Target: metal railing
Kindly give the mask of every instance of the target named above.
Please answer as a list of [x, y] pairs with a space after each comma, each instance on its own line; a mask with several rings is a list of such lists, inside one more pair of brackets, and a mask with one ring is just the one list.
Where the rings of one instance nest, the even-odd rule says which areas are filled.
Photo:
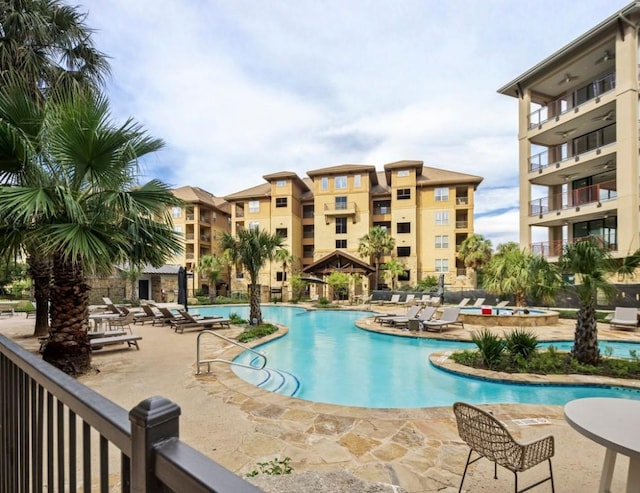
[[[178, 405], [162, 397], [154, 397], [144, 400], [129, 412], [45, 362], [9, 339], [0, 335], [0, 492], [38, 492], [115, 491], [130, 492], [259, 493], [260, 490], [181, 441], [178, 434], [180, 409]], [[110, 454], [114, 447], [119, 454]]]
[[[207, 373], [210, 373], [210, 364], [215, 362], [226, 363], [230, 365], [234, 365], [254, 370], [261, 370], [265, 368], [267, 364], [267, 357], [263, 354], [245, 345], [211, 330], [202, 330], [197, 337], [197, 369], [196, 374], [201, 374], [200, 368], [202, 364], [207, 364]], [[261, 358], [263, 362], [261, 366], [257, 367], [234, 361], [221, 358], [201, 359], [201, 337], [206, 334], [211, 335], [219, 338], [231, 344], [241, 348], [254, 354]]]
[[533, 128], [542, 124], [569, 111], [578, 106], [596, 98], [615, 88], [615, 73], [612, 72], [592, 81], [588, 84], [562, 97], [557, 99], [538, 109], [530, 113], [528, 117], [529, 121], [529, 128]]
[[530, 201], [529, 206], [529, 216], [538, 216], [550, 212], [564, 210], [583, 205], [593, 203], [598, 203], [617, 198], [617, 184], [616, 180], [609, 181], [560, 193]]
[[[543, 242], [533, 243], [530, 246], [531, 252], [546, 258], [551, 257], [557, 257], [563, 254], [564, 248], [567, 244], [574, 243], [589, 238], [589, 236], [585, 237], [577, 237], [570, 239], [555, 240]], [[599, 244], [604, 247], [609, 251], [617, 251], [617, 243], [608, 240], [604, 237], [600, 235], [594, 235], [590, 236], [597, 239]]]

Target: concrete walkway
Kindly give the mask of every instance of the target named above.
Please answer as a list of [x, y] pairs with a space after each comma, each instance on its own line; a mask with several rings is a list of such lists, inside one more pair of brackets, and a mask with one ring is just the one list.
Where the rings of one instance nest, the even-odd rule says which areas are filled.
[[[177, 334], [166, 327], [135, 326], [135, 332], [143, 337], [140, 351], [128, 349], [106, 349], [93, 353], [94, 372], [79, 380], [128, 410], [148, 396], [163, 395], [181, 406], [181, 439], [241, 476], [258, 469], [257, 463], [290, 457], [294, 472], [306, 474], [284, 479], [257, 476], [252, 480], [267, 492], [311, 491], [402, 491], [381, 484], [396, 485], [411, 493], [456, 492], [469, 448], [458, 437], [451, 407], [398, 410], [357, 408], [308, 402], [263, 391], [241, 380], [227, 366], [217, 365], [209, 375], [195, 376], [196, 331]], [[486, 405], [522, 441], [552, 434], [556, 440], [556, 455], [553, 461], [557, 492], [596, 491], [605, 450], [568, 427], [559, 406], [517, 405]], [[492, 463], [481, 461], [469, 469], [464, 490], [475, 492], [513, 491], [513, 475], [507, 471], [500, 470], [498, 480], [494, 480]], [[17, 316], [0, 318], [0, 332], [13, 338], [27, 348], [36, 351], [38, 343], [32, 336], [34, 319]], [[573, 339], [574, 322], [562, 321], [557, 326], [534, 328], [543, 339]], [[205, 354], [231, 356], [236, 350], [225, 342], [211, 337], [205, 344]], [[619, 456], [613, 480], [614, 491], [624, 490], [628, 460]], [[600, 339], [621, 338], [640, 341], [640, 335], [631, 332], [611, 331], [601, 326]], [[546, 418], [547, 424], [519, 427], [512, 420], [521, 418]], [[444, 332], [443, 337], [468, 338], [471, 327]], [[547, 469], [543, 466], [523, 474], [523, 484], [534, 480]], [[218, 331], [229, 337], [237, 335], [241, 329], [233, 327]], [[368, 319], [362, 322], [370, 330], [381, 329]], [[320, 477], [326, 478], [329, 489], [320, 489]], [[551, 491], [547, 485], [535, 490]], [[356, 487], [355, 477], [363, 480]]]

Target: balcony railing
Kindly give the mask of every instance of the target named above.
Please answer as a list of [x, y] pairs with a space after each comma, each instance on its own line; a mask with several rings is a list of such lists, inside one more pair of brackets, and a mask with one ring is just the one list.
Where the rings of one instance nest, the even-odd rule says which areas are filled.
[[[563, 252], [565, 245], [587, 239], [588, 237], [577, 237], [570, 240], [566, 239], [535, 243], [530, 245], [531, 252], [546, 258], [551, 257], [559, 257]], [[594, 235], [592, 237], [597, 239], [599, 244], [610, 251], [617, 251], [617, 243], [602, 236]]]
[[243, 218], [244, 216], [244, 209], [236, 208], [235, 213], [235, 217], [238, 218]]
[[468, 220], [456, 220], [456, 228], [460, 229], [467, 228], [468, 226]]
[[208, 216], [201, 216], [200, 218], [200, 222], [206, 224], [210, 224], [211, 222], [211, 218]]
[[376, 215], [381, 215], [390, 214], [391, 212], [391, 207], [389, 206], [374, 206], [373, 209], [373, 214]]
[[558, 194], [533, 200], [529, 205], [529, 216], [538, 216], [550, 212], [564, 210], [590, 203], [598, 203], [617, 198], [617, 185], [616, 180], [609, 181], [586, 187], [579, 188]]
[[194, 257], [194, 253], [192, 252], [189, 252], [185, 253], [185, 258], [188, 259], [193, 259]]
[[534, 111], [529, 114], [529, 128], [534, 128], [579, 106], [598, 97], [615, 88], [615, 73], [609, 73], [576, 90], [571, 93], [548, 104]]
[[185, 237], [187, 241], [188, 240], [194, 241], [195, 237], [194, 233], [186, 233]]
[[206, 235], [200, 235], [200, 241], [203, 242], [210, 242], [210, 236]]
[[580, 155], [616, 142], [615, 124], [613, 124], [589, 133], [557, 146], [553, 146], [544, 151], [529, 157], [529, 172], [539, 171], [549, 166], [560, 163], [569, 159], [575, 158]]
[[[129, 411], [121, 407], [52, 366], [4, 336], [0, 336], [0, 477], [0, 490], [4, 492], [81, 491], [119, 491], [123, 492], [186, 491], [197, 493], [257, 493], [261, 491], [180, 440], [179, 435], [180, 406], [162, 397], [153, 397], [145, 400]], [[120, 452], [113, 455], [109, 449]]]
[[469, 201], [468, 196], [460, 196], [456, 197], [456, 205], [468, 205]]

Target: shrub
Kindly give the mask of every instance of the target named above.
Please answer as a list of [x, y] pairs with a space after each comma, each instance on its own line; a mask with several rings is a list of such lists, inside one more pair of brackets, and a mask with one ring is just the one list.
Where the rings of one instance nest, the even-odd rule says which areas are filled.
[[239, 316], [236, 312], [232, 312], [230, 314], [229, 312], [229, 317], [230, 323], [238, 325], [244, 324], [248, 323], [248, 321]]
[[532, 330], [528, 330], [521, 328], [517, 328], [506, 334], [505, 333], [504, 342], [505, 346], [513, 358], [514, 357], [520, 354], [526, 361], [537, 350], [538, 340], [537, 336]]
[[328, 298], [324, 297], [320, 297], [317, 303], [318, 306], [323, 306], [325, 307], [331, 305], [331, 301]]
[[505, 348], [505, 342], [499, 337], [486, 328], [481, 329], [483, 330], [473, 332], [471, 336], [472, 341], [477, 345], [481, 357], [485, 365], [489, 368], [493, 368], [499, 364], [501, 358]]
[[291, 459], [289, 457], [285, 457], [285, 458], [281, 460], [277, 458], [267, 462], [257, 463], [259, 470], [254, 470], [247, 474], [248, 477], [252, 477], [256, 476], [261, 473], [268, 475], [280, 475], [291, 474], [293, 471], [293, 469], [289, 463]]
[[247, 342], [267, 336], [277, 331], [278, 329], [277, 327], [271, 324], [263, 324], [256, 326], [250, 326], [245, 329], [236, 339], [240, 342]]

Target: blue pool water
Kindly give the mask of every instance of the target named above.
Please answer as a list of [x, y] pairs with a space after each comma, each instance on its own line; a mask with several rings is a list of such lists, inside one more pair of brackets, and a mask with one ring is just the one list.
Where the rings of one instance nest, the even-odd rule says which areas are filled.
[[[562, 405], [570, 400], [583, 397], [616, 397], [640, 399], [640, 392], [616, 387], [531, 385], [503, 384], [450, 374], [434, 367], [429, 362], [429, 354], [435, 351], [463, 349], [476, 347], [470, 343], [392, 336], [368, 332], [355, 327], [354, 321], [372, 314], [358, 311], [312, 311], [291, 307], [262, 306], [264, 319], [289, 326], [289, 333], [285, 336], [256, 348], [268, 357], [268, 372], [234, 367], [234, 371], [242, 378], [266, 389], [312, 401], [373, 408], [408, 408], [438, 406], [448, 406], [458, 400], [474, 403], [526, 403]], [[200, 308], [202, 314], [228, 315], [233, 312], [247, 319], [249, 306]], [[615, 343], [616, 351], [622, 356], [628, 356], [631, 344]], [[249, 364], [255, 359], [255, 355], [245, 351], [237, 360]], [[570, 349], [571, 343], [553, 343], [561, 349]], [[609, 343], [601, 342], [602, 352]]]

